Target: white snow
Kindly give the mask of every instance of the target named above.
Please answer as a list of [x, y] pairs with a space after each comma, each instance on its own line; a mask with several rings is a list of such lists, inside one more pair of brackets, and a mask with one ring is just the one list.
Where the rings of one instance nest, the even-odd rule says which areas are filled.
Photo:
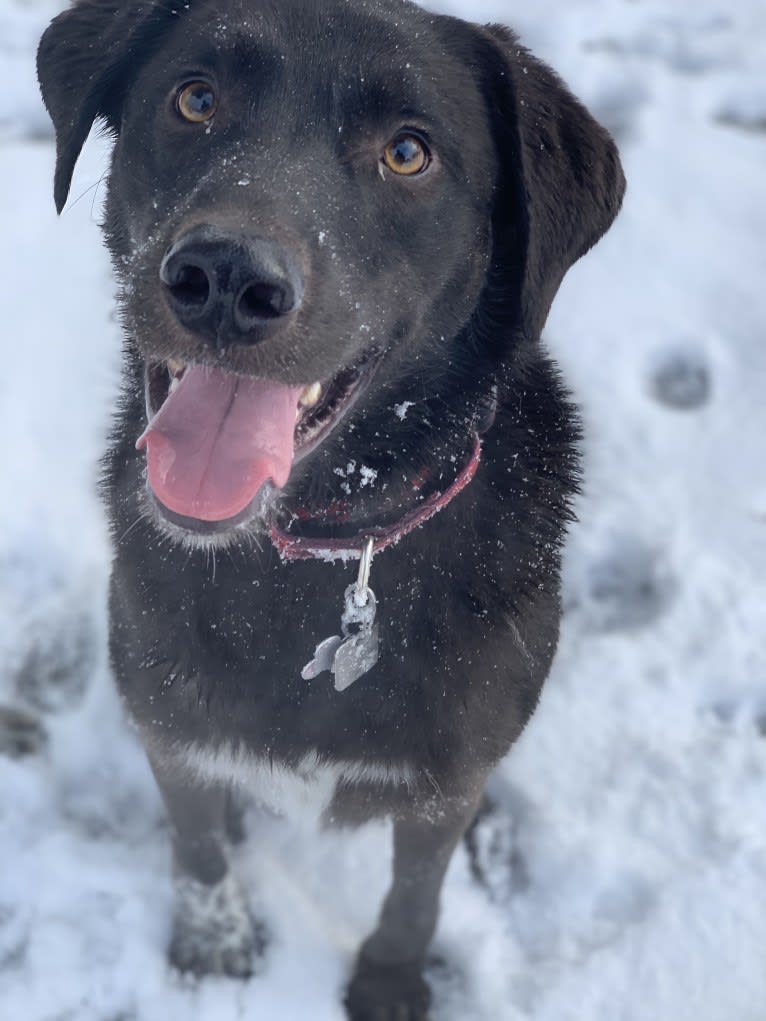
[[[546, 337], [584, 409], [588, 479], [565, 562], [566, 617], [559, 654], [535, 718], [491, 785], [502, 814], [481, 833], [488, 889], [476, 883], [461, 849], [449, 872], [436, 948], [452, 966], [435, 972], [436, 1018], [452, 1021], [759, 1021], [766, 1016], [766, 404], [766, 302], [763, 281], [766, 228], [766, 7], [761, 0], [537, 0], [439, 0], [435, 9], [513, 24], [536, 53], [550, 61], [618, 136], [631, 189], [614, 231], [566, 277]], [[272, 936], [262, 973], [246, 985], [230, 980], [181, 981], [165, 964], [172, 900], [167, 832], [148, 767], [110, 686], [104, 653], [104, 602], [109, 553], [103, 517], [95, 493], [96, 465], [117, 387], [119, 337], [111, 313], [112, 282], [97, 230], [105, 147], [95, 140], [85, 149], [65, 215], [56, 220], [51, 195], [53, 140], [35, 88], [32, 54], [41, 28], [62, 5], [54, 0], [0, 0], [0, 48], [4, 71], [0, 134], [3, 312], [0, 402], [2, 502], [0, 506], [0, 702], [15, 699], [14, 678], [39, 679], [55, 648], [61, 668], [28, 695], [55, 706], [88, 683], [77, 709], [49, 717], [50, 744], [44, 755], [0, 763], [0, 1015], [25, 1021], [341, 1020], [339, 996], [355, 950], [372, 923], [386, 884], [390, 856], [385, 823], [308, 843], [277, 819], [259, 818], [257, 838], [238, 854], [237, 865]]]
[[361, 488], [368, 486], [372, 486], [377, 478], [378, 472], [370, 467], [365, 465], [360, 466]]
[[414, 406], [414, 402], [406, 400], [393, 406], [395, 414], [401, 421], [405, 420], [408, 411], [410, 407]]

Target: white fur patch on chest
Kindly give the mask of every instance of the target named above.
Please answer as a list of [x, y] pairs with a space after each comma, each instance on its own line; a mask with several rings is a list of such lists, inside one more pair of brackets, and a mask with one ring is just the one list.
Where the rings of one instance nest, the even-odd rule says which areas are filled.
[[362, 783], [384, 786], [388, 784], [412, 786], [416, 771], [408, 765], [395, 766], [373, 762], [339, 760], [323, 763], [316, 752], [306, 753], [295, 768], [254, 755], [241, 746], [226, 745], [215, 749], [194, 744], [175, 749], [182, 765], [204, 782], [216, 782], [241, 786], [269, 809], [297, 821], [318, 822], [331, 803], [338, 788]]

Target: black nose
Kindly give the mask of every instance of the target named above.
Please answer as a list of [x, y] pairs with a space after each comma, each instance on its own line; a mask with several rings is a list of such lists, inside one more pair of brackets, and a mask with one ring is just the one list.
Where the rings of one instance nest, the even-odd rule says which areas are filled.
[[172, 307], [182, 325], [222, 348], [234, 344], [247, 345], [257, 343], [276, 332], [299, 306], [303, 295], [304, 281], [295, 259], [289, 251], [273, 241], [226, 233], [210, 226], [195, 226], [176, 241], [163, 259], [159, 273]]

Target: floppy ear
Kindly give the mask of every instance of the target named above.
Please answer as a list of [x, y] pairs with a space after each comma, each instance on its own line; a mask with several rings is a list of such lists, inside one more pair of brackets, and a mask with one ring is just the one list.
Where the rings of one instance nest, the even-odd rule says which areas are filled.
[[65, 204], [77, 158], [95, 120], [102, 117], [113, 131], [119, 130], [121, 108], [126, 88], [139, 68], [159, 47], [166, 26], [183, 5], [166, 0], [151, 0], [138, 6], [129, 0], [79, 0], [75, 5], [54, 19], [42, 37], [37, 54], [38, 77], [44, 101], [56, 130], [57, 156], [53, 195], [59, 213]]
[[515, 277], [521, 329], [529, 339], [538, 338], [560, 284], [568, 268], [595, 244], [612, 223], [620, 208], [626, 185], [617, 150], [612, 139], [554, 73], [519, 44], [514, 34], [504, 27], [491, 25], [480, 31], [483, 52], [480, 60], [500, 163], [494, 222], [496, 275], [498, 270], [506, 274], [505, 287]]

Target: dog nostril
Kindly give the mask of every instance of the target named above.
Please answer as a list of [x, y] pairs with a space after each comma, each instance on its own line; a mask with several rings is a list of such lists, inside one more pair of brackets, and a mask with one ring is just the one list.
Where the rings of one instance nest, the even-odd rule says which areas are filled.
[[275, 319], [288, 311], [286, 296], [280, 287], [261, 282], [248, 285], [240, 296], [237, 305], [237, 313], [244, 321], [255, 320]]
[[168, 285], [171, 293], [178, 304], [190, 307], [203, 307], [207, 304], [210, 294], [210, 283], [207, 275], [204, 270], [199, 267], [191, 265], [183, 265], [177, 272], [175, 281]]

